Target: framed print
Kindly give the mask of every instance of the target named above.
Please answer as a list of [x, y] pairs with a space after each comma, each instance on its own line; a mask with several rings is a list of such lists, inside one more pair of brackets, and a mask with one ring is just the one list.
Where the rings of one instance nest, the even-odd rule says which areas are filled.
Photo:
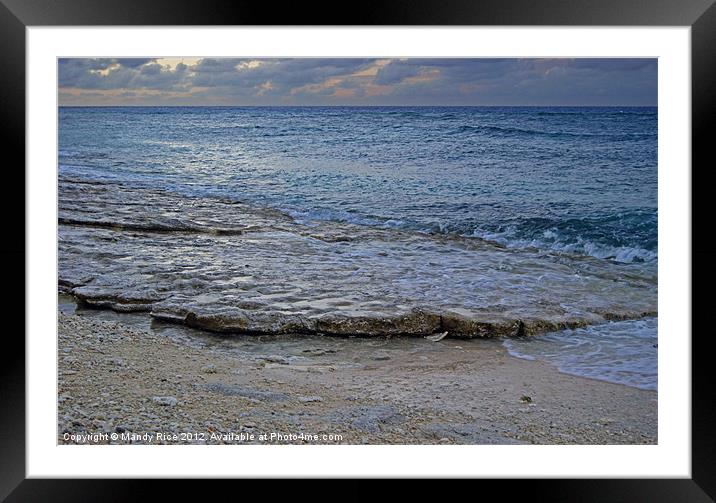
[[346, 20], [315, 7], [269, 12], [265, 7], [186, 2], [135, 3], [6, 1], [0, 6], [6, 151], [17, 153], [25, 170], [8, 167], [9, 187], [26, 187], [21, 201], [4, 198], [8, 210], [25, 207], [25, 219], [7, 219], [18, 231], [2, 248], [8, 263], [25, 260], [25, 343], [9, 336], [3, 385], [3, 495], [8, 501], [130, 495], [139, 482], [79, 479], [309, 477], [437, 477], [533, 479], [510, 487], [568, 500], [587, 490], [601, 500], [708, 501], [713, 497], [713, 394], [708, 373], [708, 331], [691, 327], [709, 299], [692, 288], [712, 278], [712, 249], [705, 233], [692, 225], [710, 213], [698, 194], [714, 114], [716, 9], [710, 2], [660, 3], [646, 9], [637, 2], [510, 3], [457, 3], [448, 7], [428, 3], [375, 5]]

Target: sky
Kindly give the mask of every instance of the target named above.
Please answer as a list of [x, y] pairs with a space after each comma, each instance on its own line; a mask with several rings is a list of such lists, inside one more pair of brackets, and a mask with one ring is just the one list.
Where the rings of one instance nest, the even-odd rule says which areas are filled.
[[474, 59], [324, 58], [256, 59], [234, 58], [74, 58], [58, 60], [59, 104], [88, 106], [235, 105], [301, 106], [306, 105], [335, 106], [425, 105], [530, 106], [657, 106], [657, 59], [566, 59]]

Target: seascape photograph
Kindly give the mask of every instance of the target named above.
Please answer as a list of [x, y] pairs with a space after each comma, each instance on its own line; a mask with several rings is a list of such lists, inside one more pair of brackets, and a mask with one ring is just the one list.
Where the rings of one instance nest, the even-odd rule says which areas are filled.
[[57, 59], [58, 153], [57, 180], [57, 364], [57, 443], [61, 445], [221, 445], [454, 445], [623, 445], [658, 444], [658, 107], [657, 58], [321, 58], [109, 57]]

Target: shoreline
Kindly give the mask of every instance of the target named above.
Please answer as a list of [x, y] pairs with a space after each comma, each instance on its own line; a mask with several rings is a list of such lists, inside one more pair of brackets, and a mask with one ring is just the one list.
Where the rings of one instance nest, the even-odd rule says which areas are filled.
[[154, 330], [85, 315], [58, 313], [58, 443], [223, 444], [653, 444], [657, 442], [657, 392], [562, 373], [547, 363], [511, 357], [499, 340], [469, 340], [447, 339], [437, 342], [418, 339], [241, 336], [233, 338], [213, 336], [208, 343], [186, 343]]
[[170, 191], [105, 183], [85, 184], [61, 177], [59, 189], [59, 287], [87, 305], [123, 312], [149, 312], [152, 317], [218, 333], [314, 334], [383, 336], [448, 334], [457, 338], [529, 335], [657, 314], [657, 272], [652, 265], [626, 264], [584, 256], [546, 252], [535, 249], [509, 249], [479, 238], [465, 239], [357, 225], [344, 222], [315, 222], [309, 226], [278, 212], [206, 197], [186, 198]]

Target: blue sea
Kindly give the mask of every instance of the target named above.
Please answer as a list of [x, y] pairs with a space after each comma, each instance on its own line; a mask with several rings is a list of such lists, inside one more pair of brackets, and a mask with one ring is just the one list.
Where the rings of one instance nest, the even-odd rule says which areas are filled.
[[[59, 107], [59, 176], [70, 179], [114, 183], [144, 189], [169, 191], [182, 198], [229, 200], [280, 211], [306, 227], [334, 222], [413, 233], [489, 241], [508, 250], [588, 257], [656, 276], [658, 255], [657, 226], [657, 108], [647, 107], [101, 107]], [[508, 349], [516, 356], [543, 359], [573, 373], [651, 389], [656, 389], [656, 317], [591, 328], [557, 332], [557, 336], [511, 341]], [[573, 349], [583, 342], [591, 349], [581, 353]]]

